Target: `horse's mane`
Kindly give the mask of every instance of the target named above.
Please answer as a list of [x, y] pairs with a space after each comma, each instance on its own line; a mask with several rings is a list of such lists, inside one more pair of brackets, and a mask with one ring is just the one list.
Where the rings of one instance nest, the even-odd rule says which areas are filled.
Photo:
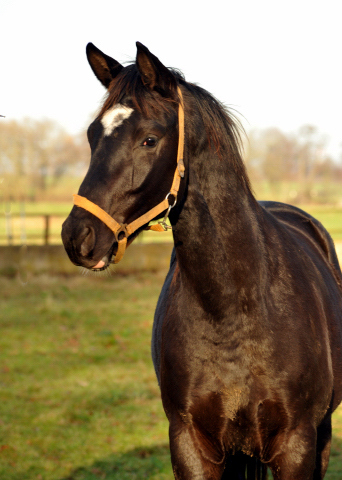
[[[242, 181], [245, 189], [251, 190], [249, 179], [243, 162], [241, 153], [243, 149], [241, 135], [244, 131], [240, 122], [234, 114], [211, 94], [197, 85], [185, 81], [183, 74], [177, 69], [169, 69], [179, 84], [184, 86], [196, 103], [196, 107], [203, 121], [206, 131], [209, 145], [215, 148], [217, 156], [221, 158], [228, 156], [230, 162]], [[154, 113], [162, 111], [166, 112], [173, 108], [177, 107], [178, 99], [168, 97], [146, 89], [135, 63], [125, 67], [111, 83], [107, 95], [99, 113], [98, 118], [114, 105], [121, 102], [128, 94], [136, 109], [148, 117], [152, 117]]]

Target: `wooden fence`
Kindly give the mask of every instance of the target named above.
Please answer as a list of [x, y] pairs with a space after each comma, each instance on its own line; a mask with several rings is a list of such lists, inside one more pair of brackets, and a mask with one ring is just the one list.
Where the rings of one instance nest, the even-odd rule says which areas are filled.
[[0, 224], [0, 245], [14, 245], [31, 244], [42, 245], [61, 244], [61, 237], [60, 235], [62, 224], [66, 217], [66, 214], [51, 214], [35, 213], [13, 214], [10, 212], [5, 212], [5, 216]]
[[[60, 214], [54, 213], [52, 214], [38, 213], [18, 214], [18, 213], [5, 212], [5, 215], [0, 220], [0, 246], [40, 245], [61, 245], [61, 231], [62, 225], [68, 214]], [[140, 234], [134, 243], [165, 243], [172, 242], [172, 234], [170, 230], [166, 232], [160, 233], [149, 231]]]

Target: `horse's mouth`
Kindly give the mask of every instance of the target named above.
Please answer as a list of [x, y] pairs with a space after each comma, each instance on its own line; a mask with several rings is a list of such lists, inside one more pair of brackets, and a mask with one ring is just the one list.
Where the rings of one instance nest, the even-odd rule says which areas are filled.
[[[115, 242], [113, 244], [106, 255], [94, 266], [90, 267], [89, 269], [93, 271], [98, 272], [106, 270], [110, 265], [115, 263], [115, 256], [117, 252], [118, 248], [118, 244], [119, 243]], [[141, 228], [139, 231], [135, 232], [131, 235], [128, 237], [126, 249], [129, 246], [140, 232]]]
[[110, 249], [104, 257], [94, 266], [90, 267], [91, 270], [97, 272], [103, 271], [107, 269], [110, 265], [114, 263], [115, 259], [115, 255], [117, 251], [118, 246], [117, 242], [114, 242]]
[[104, 258], [103, 258], [98, 264], [93, 267], [91, 267], [91, 270], [95, 272], [98, 272], [106, 270], [112, 262], [108, 262], [108, 260]]

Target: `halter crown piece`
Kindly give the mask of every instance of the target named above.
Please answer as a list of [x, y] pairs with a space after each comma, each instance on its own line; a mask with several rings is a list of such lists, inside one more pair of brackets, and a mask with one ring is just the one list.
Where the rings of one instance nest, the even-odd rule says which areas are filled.
[[[74, 205], [82, 208], [88, 211], [101, 220], [113, 232], [118, 244], [118, 249], [113, 263], [118, 263], [122, 259], [126, 249], [127, 243], [127, 238], [139, 228], [143, 225], [148, 223], [165, 210], [167, 210], [163, 220], [154, 225], [145, 227], [147, 229], [160, 232], [165, 231], [169, 227], [166, 223], [170, 210], [176, 205], [178, 192], [181, 178], [183, 178], [185, 170], [183, 158], [184, 148], [184, 110], [183, 97], [180, 88], [176, 87], [180, 100], [178, 110], [178, 118], [179, 134], [177, 158], [177, 165], [170, 191], [162, 202], [129, 224], [121, 224], [117, 221], [101, 208], [86, 198], [76, 194], [73, 195]], [[169, 204], [169, 198], [171, 194], [174, 198], [174, 204]]]

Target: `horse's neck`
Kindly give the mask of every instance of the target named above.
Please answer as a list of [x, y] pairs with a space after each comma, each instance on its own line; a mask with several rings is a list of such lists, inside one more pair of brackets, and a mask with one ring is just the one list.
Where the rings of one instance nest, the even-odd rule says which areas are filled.
[[226, 166], [217, 159], [211, 166], [207, 166], [203, 171], [203, 167], [190, 167], [188, 191], [185, 202], [174, 229], [174, 237], [178, 262], [182, 275], [197, 294], [212, 309], [215, 303], [220, 299], [228, 302], [243, 290], [247, 291], [252, 288], [260, 274], [260, 264], [262, 260], [263, 243], [260, 232], [258, 218], [260, 212], [252, 193], [243, 187], [242, 182], [232, 168], [228, 171]]

